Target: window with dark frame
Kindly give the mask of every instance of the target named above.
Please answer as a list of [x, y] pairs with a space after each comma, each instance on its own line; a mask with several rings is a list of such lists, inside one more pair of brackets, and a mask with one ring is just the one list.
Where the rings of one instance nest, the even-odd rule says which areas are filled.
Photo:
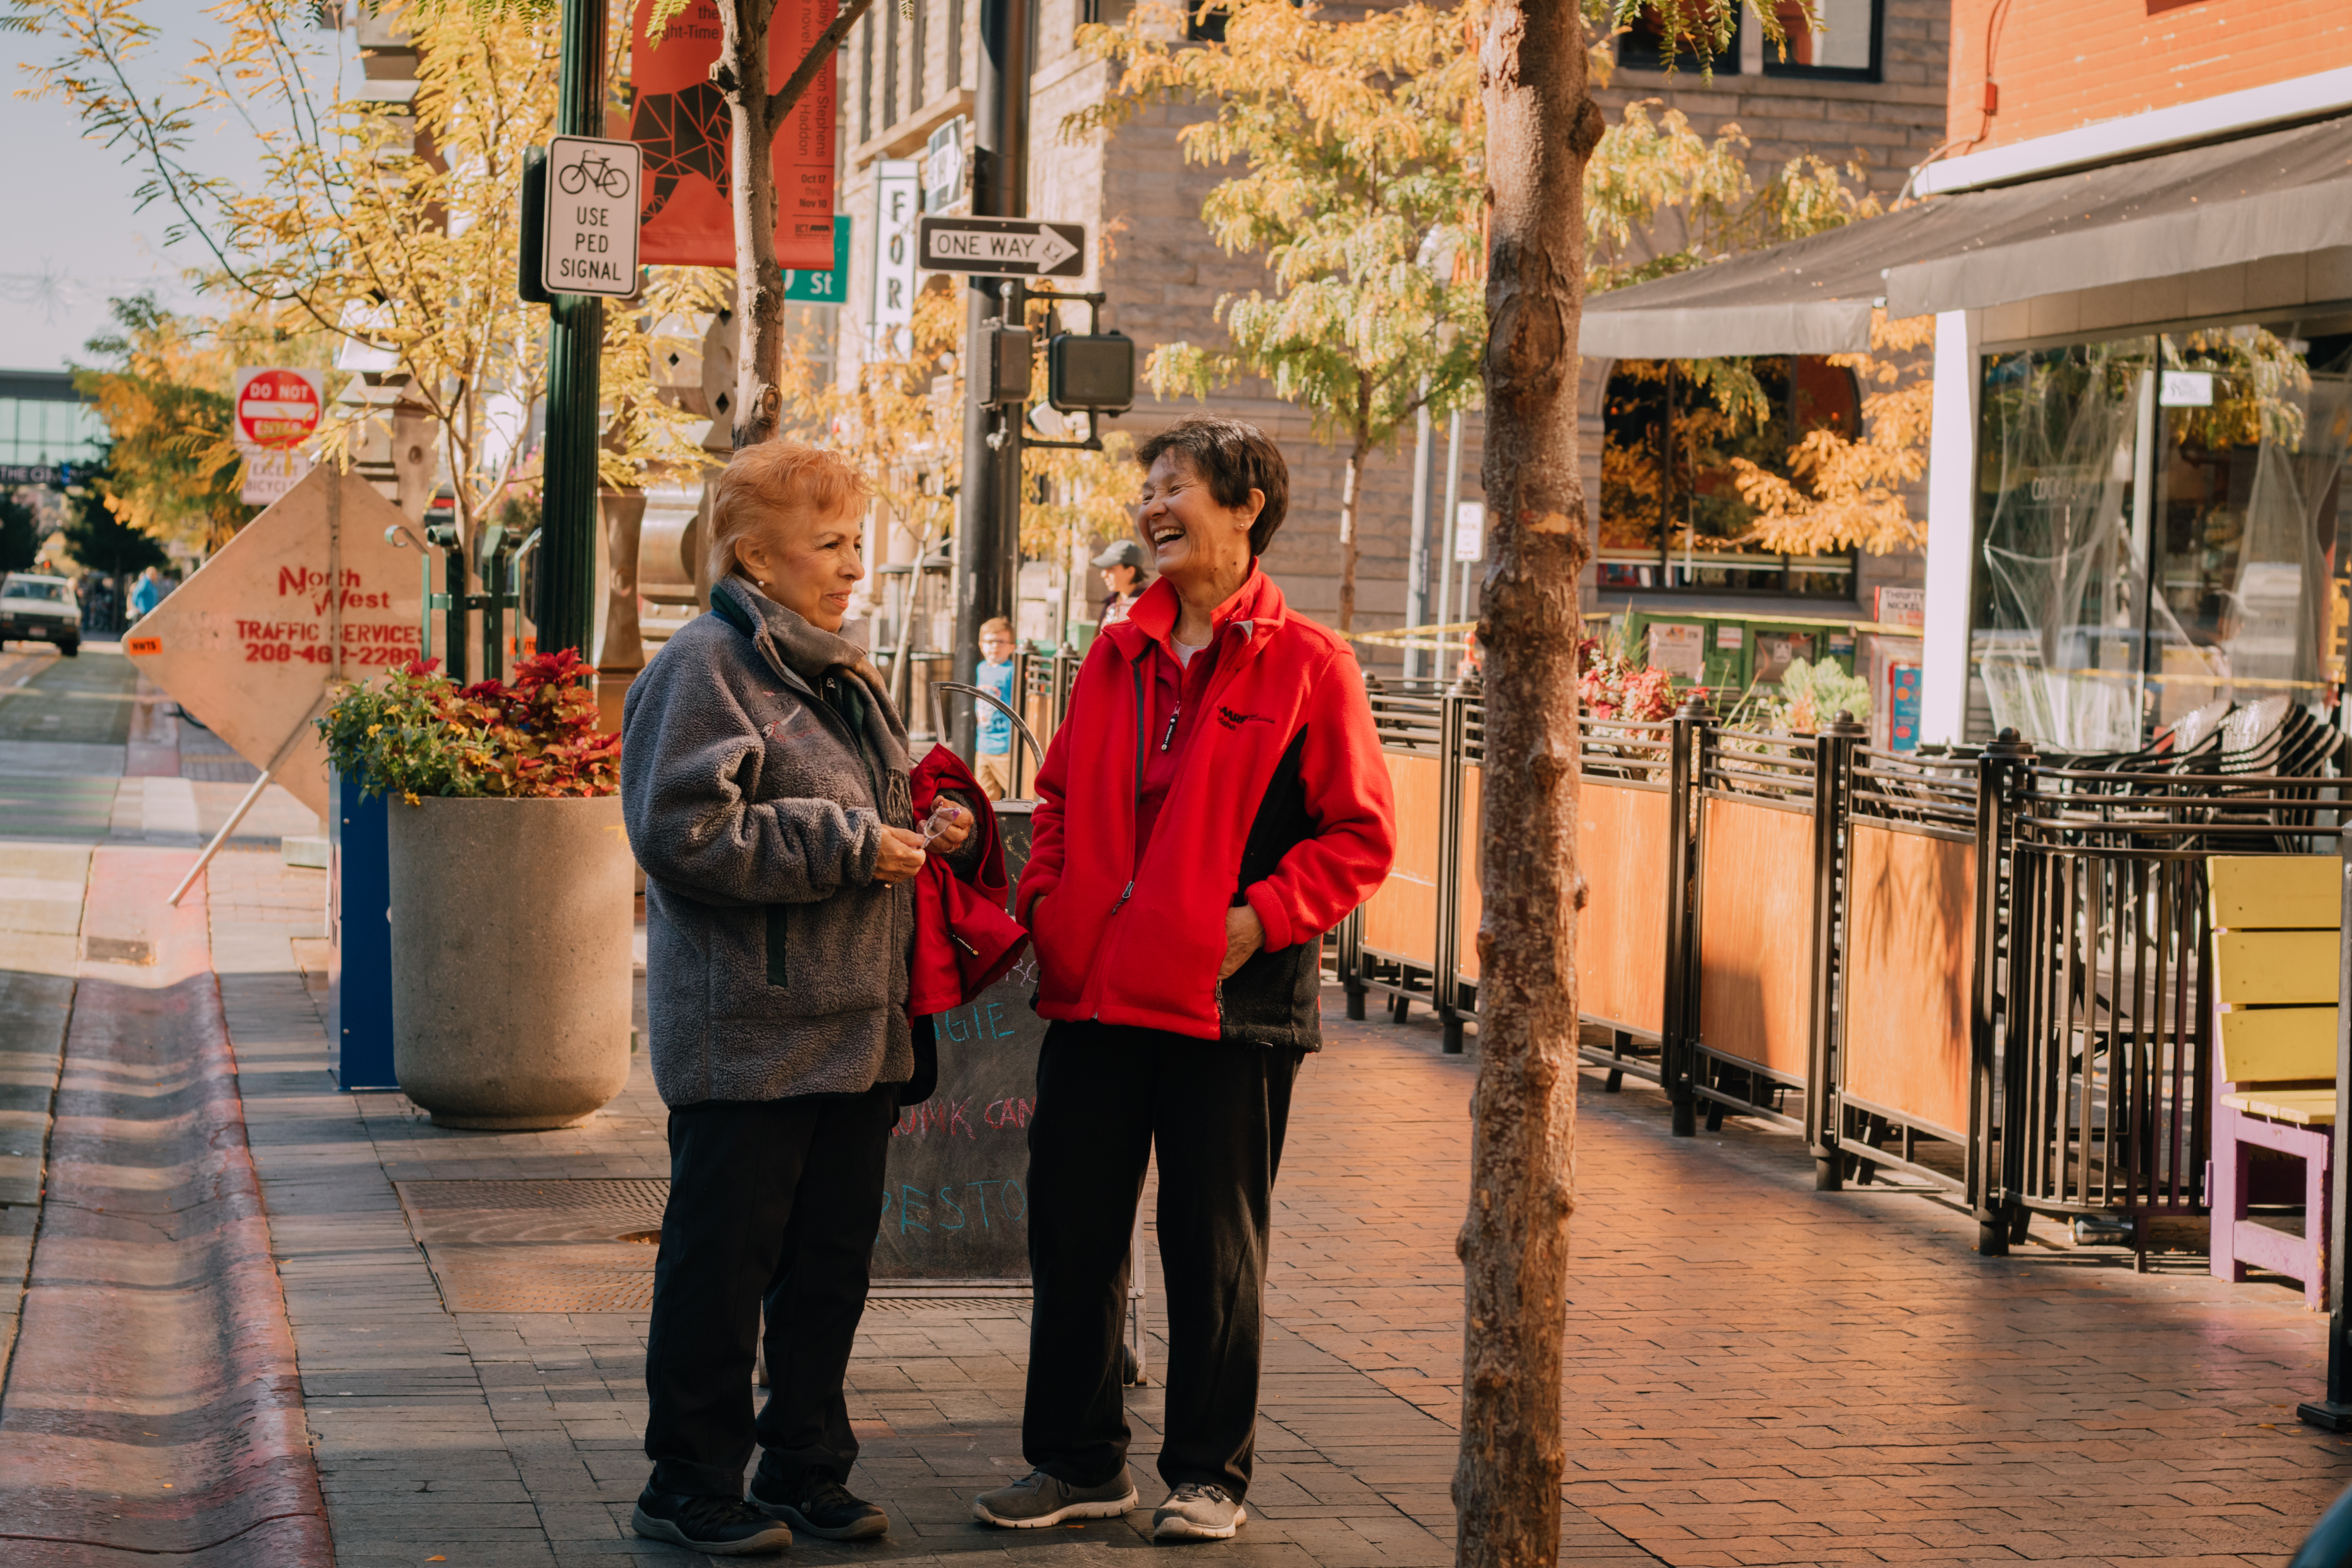
[[859, 24], [861, 35], [858, 100], [859, 142], [871, 142], [873, 135], [874, 21], [870, 12]]
[[1881, 80], [1883, 0], [1811, 0], [1821, 25], [1817, 30], [1811, 24], [1802, 0], [1774, 0], [1776, 16], [1785, 32], [1785, 46], [1767, 39], [1763, 52], [1763, 72], [1769, 76], [1864, 81]]
[[1770, 413], [1761, 424], [1727, 416], [1677, 361], [1621, 361], [1612, 371], [1604, 397], [1601, 498], [1597, 586], [1607, 591], [1666, 590], [1783, 594], [1852, 599], [1855, 582], [1853, 552], [1805, 557], [1767, 552], [1737, 542], [1753, 522], [1753, 512], [1738, 492], [1733, 458], [1744, 458], [1769, 472], [1789, 477], [1789, 452], [1811, 430], [1830, 427], [1851, 438], [1860, 432], [1860, 395], [1851, 373], [1818, 356], [1782, 356], [1749, 361]]
[[910, 47], [910, 101], [913, 109], [918, 110], [927, 101], [925, 89], [928, 73], [928, 23], [929, 0], [913, 0], [912, 8]]
[[1187, 6], [1186, 38], [1190, 41], [1223, 42], [1226, 36], [1227, 12], [1219, 0], [1189, 0]]
[[[1661, 20], [1654, 9], [1645, 9], [1638, 18], [1615, 37], [1617, 65], [1631, 69], [1665, 70], [1669, 65]], [[1744, 27], [1748, 25], [1744, 6], [1727, 45], [1710, 62], [1685, 44], [1674, 54], [1672, 64], [1674, 69], [1696, 71], [1710, 65], [1715, 75], [1739, 74], [1739, 47]]]

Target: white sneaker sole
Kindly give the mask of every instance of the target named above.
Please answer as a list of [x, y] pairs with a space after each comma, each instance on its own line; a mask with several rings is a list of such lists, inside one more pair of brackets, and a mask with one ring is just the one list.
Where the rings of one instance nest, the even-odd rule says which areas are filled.
[[1231, 1539], [1247, 1520], [1245, 1507], [1237, 1506], [1233, 1522], [1221, 1529], [1200, 1525], [1179, 1515], [1171, 1515], [1155, 1521], [1153, 1539], [1169, 1541]]
[[982, 1500], [975, 1499], [972, 1509], [974, 1518], [982, 1522], [1007, 1529], [1046, 1528], [1070, 1519], [1105, 1519], [1120, 1517], [1139, 1506], [1139, 1495], [1131, 1488], [1123, 1499], [1069, 1503], [1054, 1511], [1031, 1518], [1007, 1518], [992, 1513]]

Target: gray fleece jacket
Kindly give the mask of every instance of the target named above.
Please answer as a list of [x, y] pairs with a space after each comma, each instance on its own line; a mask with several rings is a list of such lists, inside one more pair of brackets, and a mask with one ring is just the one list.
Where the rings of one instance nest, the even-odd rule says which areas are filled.
[[[677, 632], [632, 684], [625, 704], [622, 795], [630, 846], [646, 874], [649, 1050], [656, 1088], [668, 1105], [856, 1092], [912, 1078], [915, 1063], [906, 1010], [914, 927], [914, 883], [875, 884], [881, 824], [910, 826], [907, 733], [860, 649], [771, 601], [740, 576], [715, 587], [712, 610]], [[849, 706], [865, 719], [860, 737], [822, 693], [827, 680], [855, 683]]]

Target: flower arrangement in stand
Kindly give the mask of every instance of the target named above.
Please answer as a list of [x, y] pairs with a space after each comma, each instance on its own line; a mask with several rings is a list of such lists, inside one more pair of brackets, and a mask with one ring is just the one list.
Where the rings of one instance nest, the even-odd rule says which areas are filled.
[[359, 779], [366, 794], [395, 796], [413, 807], [424, 797], [562, 798], [616, 794], [621, 737], [598, 731], [599, 707], [586, 679], [590, 669], [572, 649], [520, 658], [509, 681], [485, 680], [462, 687], [437, 670], [437, 660], [416, 660], [393, 672], [383, 687], [350, 686], [318, 723], [335, 770]]
[[[1621, 638], [1613, 632], [1606, 643], [1598, 638], [1586, 638], [1579, 645], [1580, 698], [1589, 712], [1596, 719], [1654, 722], [1670, 718], [1677, 702], [1672, 673], [1626, 654]], [[1689, 694], [1704, 695], [1705, 688], [1692, 687]]]
[[402, 1089], [441, 1125], [511, 1131], [571, 1125], [593, 1113], [624, 1088], [629, 1076], [634, 875], [618, 792], [619, 736], [598, 731], [599, 709], [586, 667], [572, 650], [520, 659], [509, 680], [460, 685], [423, 660], [395, 670], [382, 686], [347, 686], [320, 724], [334, 767], [365, 792], [404, 803], [385, 814], [383, 850], [388, 875], [394, 1073]]

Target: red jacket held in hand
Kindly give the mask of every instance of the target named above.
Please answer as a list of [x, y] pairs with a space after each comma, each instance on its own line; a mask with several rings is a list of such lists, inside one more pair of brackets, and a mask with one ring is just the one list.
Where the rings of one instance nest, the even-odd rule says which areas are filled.
[[[1052, 1020], [1097, 1020], [1197, 1037], [1314, 1048], [1319, 1046], [1319, 938], [1383, 881], [1394, 851], [1393, 799], [1359, 666], [1344, 640], [1313, 622], [1288, 616], [1282, 593], [1255, 565], [1249, 580], [1214, 616], [1213, 639], [1178, 685], [1167, 643], [1180, 605], [1163, 579], [1136, 601], [1128, 621], [1104, 628], [1087, 655], [1038, 776], [1031, 855], [1016, 899], [1039, 959], [1038, 1013]], [[1264, 948], [1221, 984], [1228, 910], [1247, 902], [1265, 928]], [[1147, 781], [1167, 782], [1139, 860], [1139, 808]], [[1153, 751], [1178, 750], [1172, 782], [1152, 769]], [[1175, 710], [1156, 705], [1163, 679], [1180, 697]]]
[[999, 826], [985, 795], [960, 758], [943, 746], [934, 747], [910, 773], [911, 805], [918, 822], [928, 816], [940, 792], [951, 792], [962, 802], [976, 803], [972, 832], [981, 841], [978, 862], [968, 878], [959, 877], [940, 856], [928, 855], [918, 877], [915, 938], [908, 1012], [915, 1018], [962, 1006], [1009, 970], [1026, 943], [1026, 934], [1005, 910], [1008, 884]]

